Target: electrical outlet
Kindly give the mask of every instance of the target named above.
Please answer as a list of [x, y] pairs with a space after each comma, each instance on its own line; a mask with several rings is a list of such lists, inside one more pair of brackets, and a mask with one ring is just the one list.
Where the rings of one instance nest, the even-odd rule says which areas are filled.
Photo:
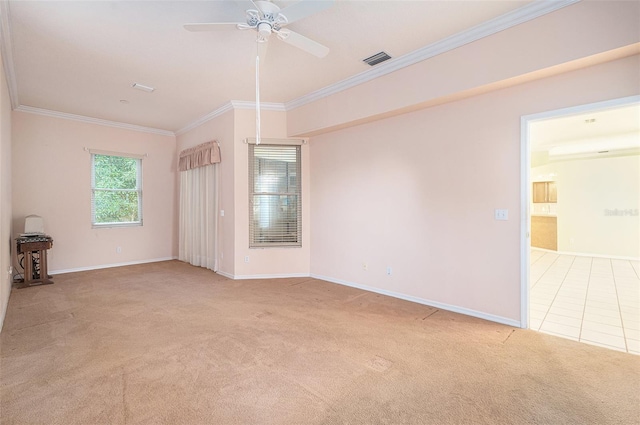
[[249, 263], [250, 260], [249, 256], [245, 256], [244, 259], [244, 261], [245, 263]]
[[504, 221], [508, 220], [508, 210], [506, 209], [495, 209], [495, 220], [504, 220]]
[[393, 271], [392, 268], [393, 267], [388, 266], [386, 270], [387, 275], [391, 276]]
[[362, 263], [362, 267], [363, 271], [367, 271], [368, 269], [368, 264], [366, 263]]
[[223, 217], [224, 217], [225, 214], [224, 210], [220, 210], [220, 216]]
[[119, 246], [116, 248], [116, 252], [119, 254], [122, 252], [122, 248]]

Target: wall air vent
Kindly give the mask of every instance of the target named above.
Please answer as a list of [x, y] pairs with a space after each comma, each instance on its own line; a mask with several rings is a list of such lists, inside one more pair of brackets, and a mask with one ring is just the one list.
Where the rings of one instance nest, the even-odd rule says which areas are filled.
[[363, 62], [367, 63], [368, 65], [373, 66], [390, 59], [392, 58], [388, 54], [383, 51], [382, 51], [365, 59], [363, 59]]
[[133, 88], [147, 92], [152, 92], [156, 89], [155, 88], [148, 86], [143, 85], [139, 83], [135, 83], [132, 85], [132, 89]]

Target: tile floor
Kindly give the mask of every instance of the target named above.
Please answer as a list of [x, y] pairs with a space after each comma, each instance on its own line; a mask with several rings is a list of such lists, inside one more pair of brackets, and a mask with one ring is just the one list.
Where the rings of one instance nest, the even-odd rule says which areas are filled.
[[566, 255], [531, 249], [530, 285], [530, 328], [546, 333], [634, 354], [640, 354], [640, 262], [614, 259]]

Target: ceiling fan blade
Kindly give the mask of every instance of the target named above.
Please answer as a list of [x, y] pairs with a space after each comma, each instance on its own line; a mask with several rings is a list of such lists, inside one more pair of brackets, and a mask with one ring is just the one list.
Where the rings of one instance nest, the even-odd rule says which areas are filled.
[[335, 0], [302, 0], [280, 10], [280, 14], [284, 15], [287, 19], [288, 23], [291, 23], [311, 15], [327, 9], [334, 5]]
[[317, 57], [322, 58], [326, 56], [329, 52], [329, 48], [300, 34], [293, 31], [287, 29], [288, 34], [286, 38], [282, 38], [282, 41], [293, 46], [305, 51]]
[[255, 3], [251, 0], [235, 0], [236, 5], [243, 11], [249, 10], [251, 9], [256, 10], [260, 10]]
[[212, 31], [236, 29], [238, 24], [245, 24], [244, 22], [224, 23], [194, 23], [182, 25], [186, 30], [194, 32], [205, 31]]

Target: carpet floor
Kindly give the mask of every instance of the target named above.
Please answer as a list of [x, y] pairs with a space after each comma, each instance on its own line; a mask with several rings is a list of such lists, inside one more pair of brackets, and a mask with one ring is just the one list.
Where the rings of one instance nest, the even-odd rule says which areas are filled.
[[8, 424], [464, 424], [635, 424], [640, 419], [640, 356], [600, 348], [528, 330], [519, 329], [310, 278], [235, 281], [177, 261], [56, 275], [54, 285], [13, 290], [0, 340], [0, 423]]

